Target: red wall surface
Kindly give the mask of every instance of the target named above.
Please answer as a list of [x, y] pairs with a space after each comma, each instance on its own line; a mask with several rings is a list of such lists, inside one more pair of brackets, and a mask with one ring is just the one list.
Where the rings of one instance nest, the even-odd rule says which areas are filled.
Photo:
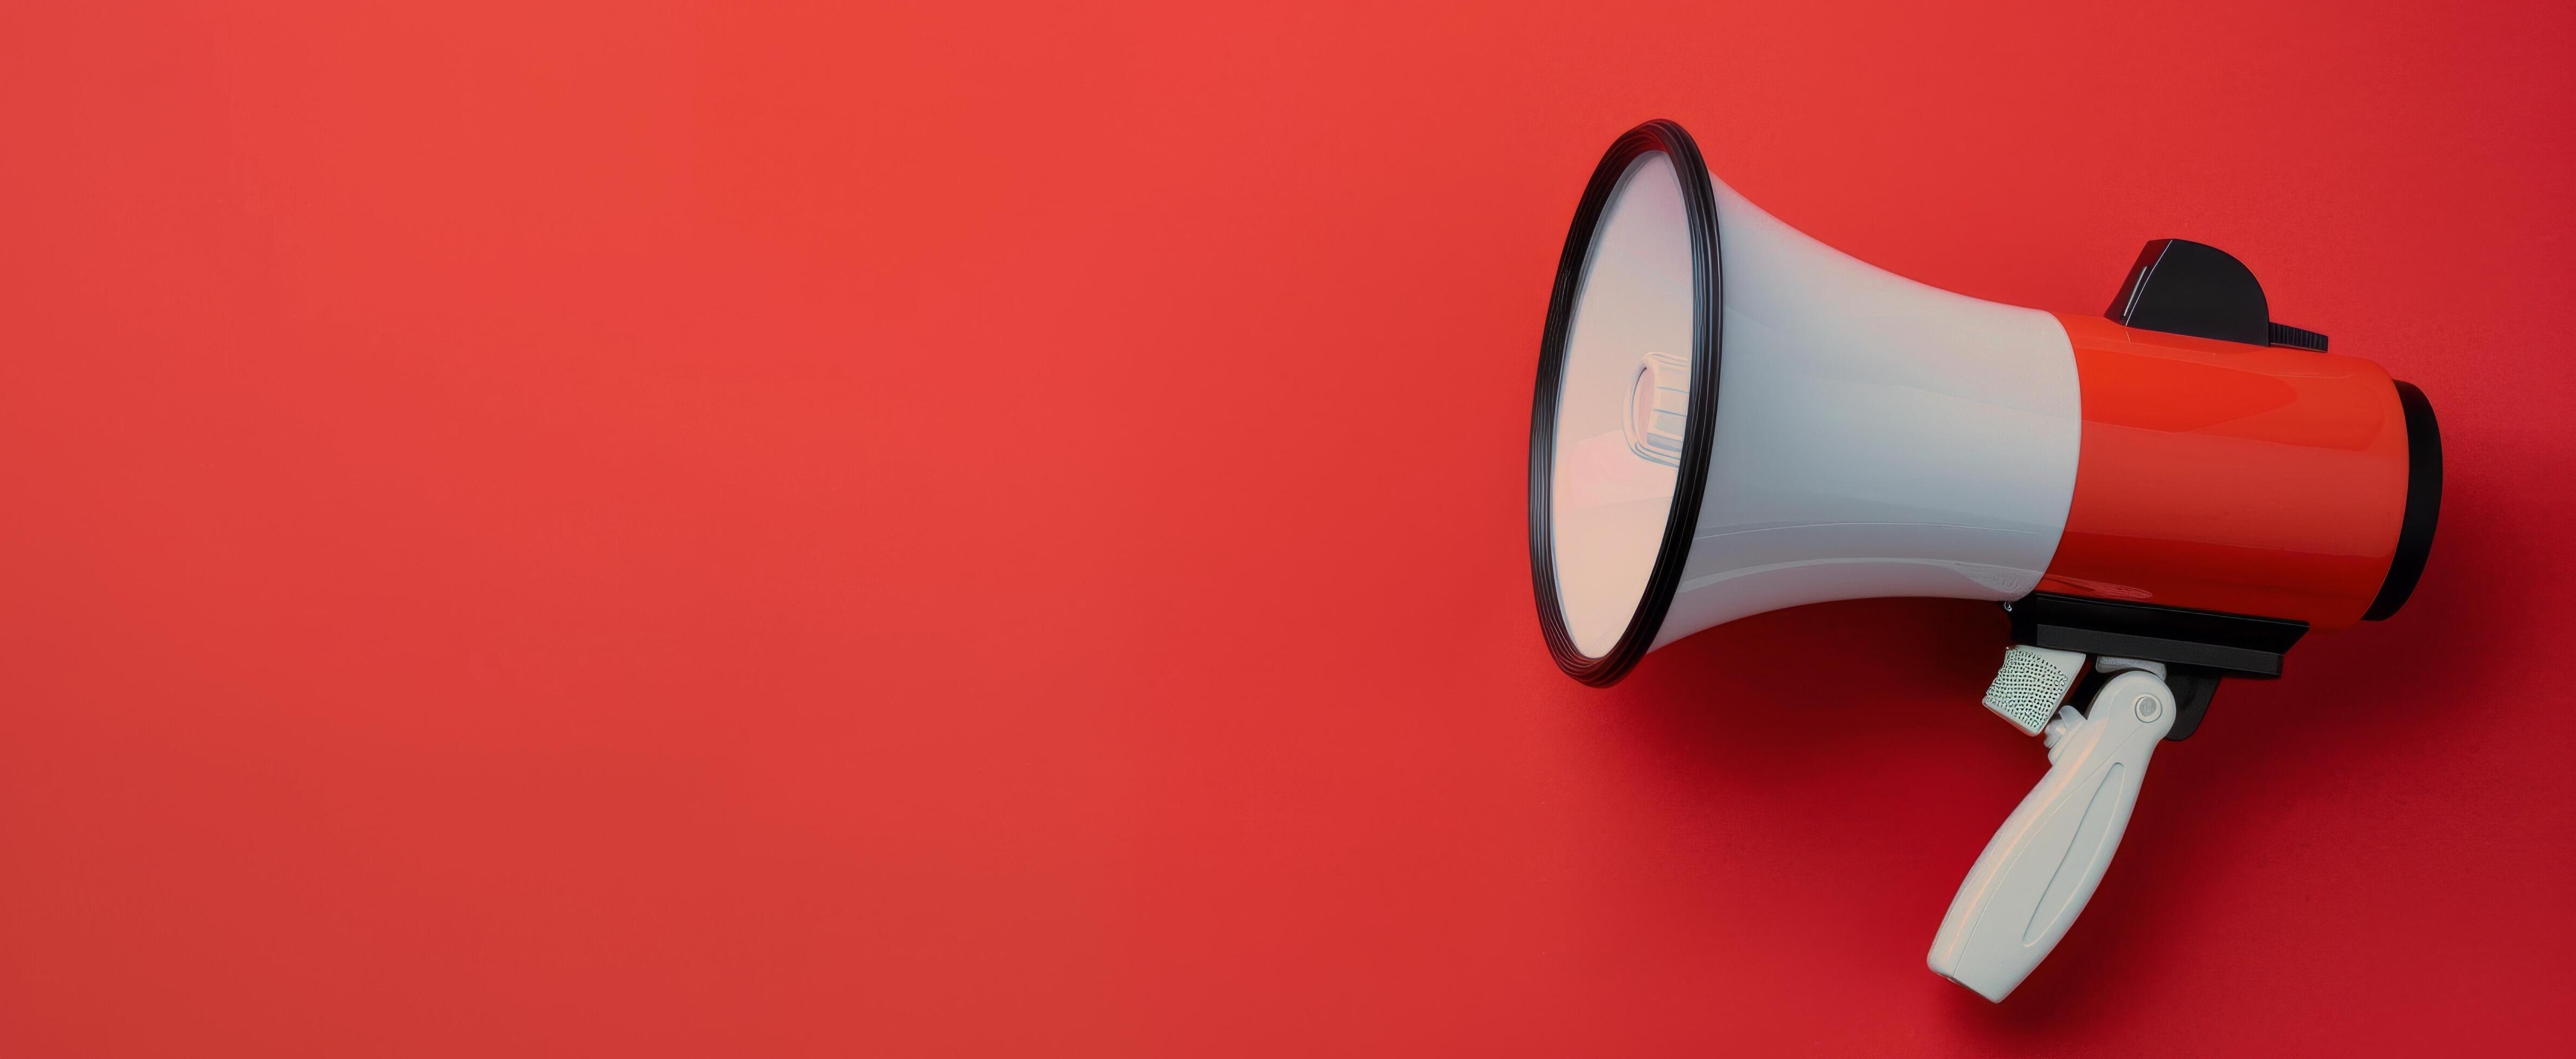
[[[878, 3], [12, 4], [0, 11], [0, 1052], [11, 1056], [2223, 1054], [2548, 1053], [2576, 1048], [2570, 577], [2576, 18], [2565, 5], [1989, 4], [1906, 11], [1835, 3], [983, 7]], [[1808, 233], [1903, 274], [1986, 299], [2097, 312], [2145, 239], [2184, 236], [2234, 251], [2264, 278], [2277, 314], [2422, 386], [2442, 415], [2450, 491], [2423, 587], [2396, 620], [2302, 643], [2284, 681], [2229, 685], [2199, 736], [2161, 752], [2116, 867], [2067, 941], [2010, 1003], [1994, 1007], [1922, 967], [1941, 912], [1986, 838], [2046, 766], [2039, 747], [1975, 705], [2006, 636], [1992, 605], [1887, 600], [1768, 614], [1668, 648], [1608, 692], [1562, 678], [1541, 648], [1528, 586], [1522, 482], [1532, 370], [1553, 264], [1584, 176], [1616, 132], [1653, 115], [1683, 121], [1726, 181]]]

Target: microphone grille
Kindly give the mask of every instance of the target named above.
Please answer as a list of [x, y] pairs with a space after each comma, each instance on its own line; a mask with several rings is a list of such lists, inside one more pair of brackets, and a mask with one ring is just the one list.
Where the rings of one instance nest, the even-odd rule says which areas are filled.
[[2085, 656], [2081, 653], [2018, 645], [2008, 648], [2002, 666], [1982, 699], [1983, 705], [2028, 734], [2038, 735], [2064, 700], [2081, 671]]

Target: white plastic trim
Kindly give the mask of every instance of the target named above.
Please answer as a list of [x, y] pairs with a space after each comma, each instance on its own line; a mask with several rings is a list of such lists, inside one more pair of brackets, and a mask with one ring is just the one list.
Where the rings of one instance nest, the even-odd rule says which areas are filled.
[[1879, 269], [1810, 238], [1712, 179], [1719, 221], [1723, 304], [1717, 405], [1710, 470], [1682, 581], [1653, 644], [1660, 646], [1722, 622], [1783, 607], [1855, 597], [1928, 596], [2008, 601], [2032, 591], [2055, 553], [2071, 501], [2081, 433], [2080, 389], [2070, 341], [2053, 315], [1944, 291]]

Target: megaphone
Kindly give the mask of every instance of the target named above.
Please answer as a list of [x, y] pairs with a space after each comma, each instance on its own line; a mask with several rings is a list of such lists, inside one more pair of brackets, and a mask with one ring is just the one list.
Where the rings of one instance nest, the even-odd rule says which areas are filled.
[[1532, 574], [1543, 636], [1561, 670], [1588, 685], [1610, 685], [1653, 649], [1742, 616], [1826, 600], [1919, 595], [1996, 601], [2008, 611], [2013, 638], [1984, 705], [2046, 745], [2051, 767], [1978, 858], [1936, 933], [1930, 968], [1998, 1003], [2052, 950], [2088, 901], [2115, 853], [2155, 747], [2197, 729], [2221, 678], [2277, 678], [2284, 653], [2306, 633], [2390, 617], [2409, 597], [2429, 554], [2442, 490], [2438, 426], [2424, 394], [2367, 360], [2329, 353], [2326, 335], [2273, 322], [2260, 283], [2235, 257], [2179, 238], [2147, 243], [2104, 317], [2053, 313], [1947, 293], [1870, 266], [1799, 233], [1716, 180], [1680, 125], [1654, 120], [1621, 135], [1590, 176], [1565, 244], [1544, 329], [1531, 428], [1528, 493]]

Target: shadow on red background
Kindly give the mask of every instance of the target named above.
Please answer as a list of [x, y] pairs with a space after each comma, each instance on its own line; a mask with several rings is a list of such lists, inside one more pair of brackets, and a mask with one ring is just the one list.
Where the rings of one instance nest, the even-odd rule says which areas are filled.
[[[17, 5], [0, 17], [0, 933], [0, 1051], [13, 1055], [676, 1054], [2333, 1054], [2567, 1051], [2570, 927], [2568, 481], [2571, 18], [2561, 4], [2453, 11], [2228, 3], [2080, 12], [2047, 5], [1119, 6], [543, 4], [417, 6]], [[2055, 310], [2095, 310], [2144, 239], [2182, 235], [2230, 249], [2261, 274], [2279, 313], [2421, 385], [2441, 412], [2451, 475], [2441, 536], [2418, 596], [2394, 621], [2301, 644], [2285, 681], [2227, 687], [2202, 734], [2161, 754], [2117, 865], [2068, 941], [2008, 1005], [1986, 1005], [1921, 966], [1951, 890], [2045, 760], [1973, 704], [2004, 632], [1992, 607], [1936, 600], [1838, 604], [1755, 618], [1674, 646], [1604, 693], [1556, 674], [1530, 614], [1521, 490], [1531, 371], [1549, 275], [1580, 183], [1612, 135], [1651, 115], [1683, 121], [1725, 179], [1788, 222], [1877, 264], [1967, 294]]]

